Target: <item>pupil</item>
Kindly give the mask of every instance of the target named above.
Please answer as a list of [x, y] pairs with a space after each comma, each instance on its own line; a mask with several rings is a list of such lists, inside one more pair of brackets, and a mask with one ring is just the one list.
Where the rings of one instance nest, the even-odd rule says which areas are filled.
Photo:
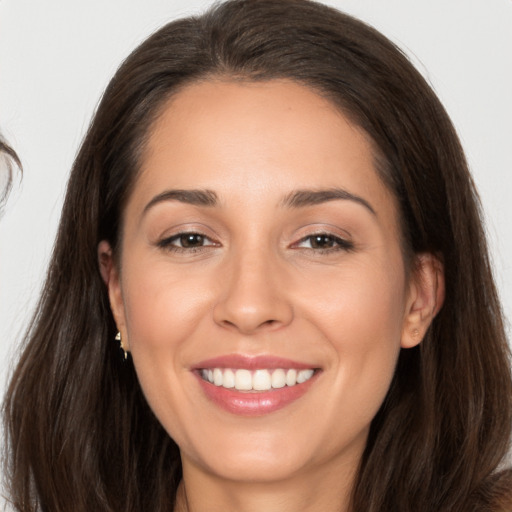
[[333, 245], [333, 241], [330, 236], [324, 235], [316, 235], [315, 237], [314, 235], [312, 242], [312, 246], [315, 248], [321, 248], [332, 247]]
[[185, 234], [187, 235], [182, 235], [180, 238], [180, 242], [183, 248], [184, 247], [192, 247], [201, 246], [203, 243], [203, 236], [198, 234]]

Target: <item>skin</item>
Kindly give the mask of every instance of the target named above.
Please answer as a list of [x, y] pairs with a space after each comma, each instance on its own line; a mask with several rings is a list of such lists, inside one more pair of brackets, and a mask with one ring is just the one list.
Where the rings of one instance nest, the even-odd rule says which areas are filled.
[[[396, 200], [375, 172], [371, 145], [364, 133], [350, 122], [326, 100], [305, 87], [290, 82], [240, 83], [219, 80], [190, 84], [171, 99], [153, 127], [139, 177], [124, 212], [120, 268], [116, 267], [108, 242], [100, 242], [99, 255], [103, 277], [108, 286], [112, 310], [126, 349], [130, 351], [144, 394], [160, 422], [180, 447], [184, 474], [177, 508], [192, 511], [347, 511], [350, 491], [368, 433], [369, 427], [389, 388], [399, 351], [419, 343], [443, 300], [442, 270], [436, 259], [428, 254], [417, 255], [409, 273], [402, 256]], [[222, 410], [205, 396], [192, 369], [199, 361], [228, 354], [270, 355], [293, 359], [321, 369], [306, 394], [284, 408], [263, 416], [245, 417]], [[283, 205], [284, 199], [297, 190], [321, 190], [341, 189], [361, 199], [335, 199], [302, 206]], [[173, 189], [214, 191], [219, 202], [213, 206], [189, 204], [175, 199], [154, 201], [160, 194]], [[168, 239], [180, 232], [201, 233], [205, 245], [184, 249]], [[319, 246], [312, 243], [315, 234], [327, 235]]]

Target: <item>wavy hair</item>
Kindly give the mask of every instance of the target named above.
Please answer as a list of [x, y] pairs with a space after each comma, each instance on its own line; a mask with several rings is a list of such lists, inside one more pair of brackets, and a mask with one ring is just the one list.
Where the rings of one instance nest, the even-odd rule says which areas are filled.
[[373, 28], [336, 10], [308, 0], [232, 0], [214, 6], [203, 15], [170, 22], [140, 45], [122, 64], [106, 90], [73, 165], [46, 283], [27, 336], [27, 343], [3, 404], [8, 444], [6, 466], [10, 500], [18, 511], [85, 512], [160, 512], [172, 510], [181, 469], [178, 447], [154, 417], [144, 398], [130, 360], [124, 365], [114, 338], [116, 331], [97, 261], [98, 242], [106, 239], [118, 251], [123, 209], [135, 181], [149, 133], [166, 100], [189, 83], [216, 78], [251, 81], [286, 79], [305, 85], [328, 99], [373, 140], [377, 172], [399, 201], [406, 260], [419, 251], [435, 253], [445, 264], [446, 302], [419, 347], [401, 351], [391, 389], [373, 422], [352, 494], [352, 512], [412, 511], [416, 512], [501, 511], [512, 509], [512, 473], [502, 468], [512, 432], [512, 386], [509, 352], [483, 230], [479, 202], [458, 137], [445, 111], [430, 87], [398, 48]]

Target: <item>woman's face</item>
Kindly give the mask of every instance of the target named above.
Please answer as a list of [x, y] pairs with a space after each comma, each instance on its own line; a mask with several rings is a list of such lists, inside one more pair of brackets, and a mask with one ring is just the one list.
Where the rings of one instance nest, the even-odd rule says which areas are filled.
[[[140, 173], [124, 213], [120, 270], [112, 267], [107, 278], [113, 311], [146, 397], [157, 418], [180, 447], [185, 471], [194, 470], [230, 479], [259, 481], [277, 480], [322, 469], [354, 468], [364, 448], [369, 426], [388, 390], [400, 347], [419, 343], [423, 329], [417, 324], [418, 287], [407, 279], [400, 244], [399, 222], [395, 200], [376, 174], [370, 144], [364, 134], [327, 101], [307, 88], [290, 82], [242, 83], [211, 81], [190, 85], [171, 98], [152, 130]], [[109, 252], [104, 243], [99, 252]]]

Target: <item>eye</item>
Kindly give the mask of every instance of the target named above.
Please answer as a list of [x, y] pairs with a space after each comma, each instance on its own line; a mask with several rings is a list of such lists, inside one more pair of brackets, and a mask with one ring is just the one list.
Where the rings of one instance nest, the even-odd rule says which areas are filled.
[[317, 233], [305, 237], [295, 244], [295, 247], [300, 248], [324, 251], [349, 250], [353, 249], [354, 247], [353, 243], [334, 235], [326, 233]]
[[205, 245], [206, 237], [200, 234], [196, 233], [185, 233], [176, 236], [172, 238], [172, 242], [176, 245], [180, 247], [186, 248], [199, 247]]
[[162, 248], [178, 251], [190, 251], [199, 250], [205, 247], [219, 245], [201, 233], [193, 232], [183, 232], [174, 235], [168, 238], [166, 238], [158, 242], [158, 246]]

